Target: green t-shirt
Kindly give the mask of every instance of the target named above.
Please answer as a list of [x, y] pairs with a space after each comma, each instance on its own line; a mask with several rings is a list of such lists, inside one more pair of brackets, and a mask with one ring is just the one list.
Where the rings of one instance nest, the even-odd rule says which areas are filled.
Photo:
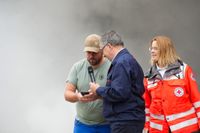
[[[77, 120], [78, 120], [86, 124], [100, 124], [105, 122], [105, 119], [103, 118], [102, 111], [103, 106], [102, 104], [102, 100], [100, 99], [97, 100], [92, 102], [83, 103], [81, 102], [77, 102], [76, 106], [77, 116], [76, 115]], [[89, 82], [91, 82], [90, 77], [88, 73], [88, 66], [90, 66], [89, 61], [88, 63], [87, 59], [83, 59], [73, 65], [71, 69], [67, 78], [67, 82], [71, 83], [75, 85], [78, 92], [84, 91], [88, 91], [89, 89]], [[110, 66], [110, 61], [106, 59], [105, 58], [105, 62], [102, 65], [95, 69], [94, 70], [94, 75], [96, 82], [97, 83], [101, 86], [105, 86], [107, 78], [107, 73]]]

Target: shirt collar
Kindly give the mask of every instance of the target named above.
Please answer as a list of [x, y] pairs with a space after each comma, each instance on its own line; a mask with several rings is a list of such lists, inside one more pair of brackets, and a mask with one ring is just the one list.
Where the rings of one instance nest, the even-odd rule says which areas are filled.
[[116, 57], [121, 51], [125, 49], [126, 48], [123, 48], [117, 52], [113, 58], [111, 62], [113, 62]]

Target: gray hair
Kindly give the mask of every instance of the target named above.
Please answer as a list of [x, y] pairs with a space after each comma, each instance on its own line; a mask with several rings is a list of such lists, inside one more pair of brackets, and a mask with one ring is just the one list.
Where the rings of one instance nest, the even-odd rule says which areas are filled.
[[113, 30], [112, 30], [108, 32], [107, 32], [101, 36], [101, 39], [102, 45], [105, 45], [109, 43], [112, 45], [116, 45], [115, 46], [119, 45], [124, 46], [124, 44], [119, 34]]

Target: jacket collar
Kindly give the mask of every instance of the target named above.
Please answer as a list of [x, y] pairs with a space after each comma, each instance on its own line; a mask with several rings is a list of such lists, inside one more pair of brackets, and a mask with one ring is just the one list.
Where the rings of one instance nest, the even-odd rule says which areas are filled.
[[129, 53], [127, 49], [125, 48], [124, 48], [119, 52], [117, 54], [112, 61], [113, 66], [115, 63], [116, 65], [116, 63], [120, 56], [125, 54], [128, 53]]
[[[164, 75], [166, 77], [170, 77], [168, 76], [174, 75], [181, 72], [180, 66], [183, 65], [183, 62], [179, 60], [177, 60], [174, 64], [170, 64], [166, 69], [166, 71]], [[162, 78], [158, 70], [157, 69], [156, 65], [153, 65], [150, 69], [145, 75], [146, 78], [153, 79], [155, 78], [162, 79]]]

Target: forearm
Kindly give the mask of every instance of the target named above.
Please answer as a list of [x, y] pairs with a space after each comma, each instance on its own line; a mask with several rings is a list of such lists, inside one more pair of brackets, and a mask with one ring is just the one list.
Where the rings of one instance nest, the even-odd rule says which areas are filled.
[[73, 103], [80, 101], [78, 102], [90, 102], [95, 100], [99, 98], [100, 97], [93, 95], [95, 94], [90, 94], [92, 93], [83, 96], [81, 93], [72, 92], [70, 91], [66, 91], [65, 94], [65, 100]]
[[79, 101], [78, 96], [78, 94], [74, 92], [66, 91], [64, 96], [66, 101], [72, 102], [73, 103]]
[[110, 102], [119, 102], [127, 100], [128, 97], [129, 99], [131, 92], [127, 91], [127, 89], [122, 92], [123, 91], [118, 91], [113, 88], [105, 87], [99, 87], [96, 92], [97, 92], [98, 96], [99, 95], [104, 99]]

